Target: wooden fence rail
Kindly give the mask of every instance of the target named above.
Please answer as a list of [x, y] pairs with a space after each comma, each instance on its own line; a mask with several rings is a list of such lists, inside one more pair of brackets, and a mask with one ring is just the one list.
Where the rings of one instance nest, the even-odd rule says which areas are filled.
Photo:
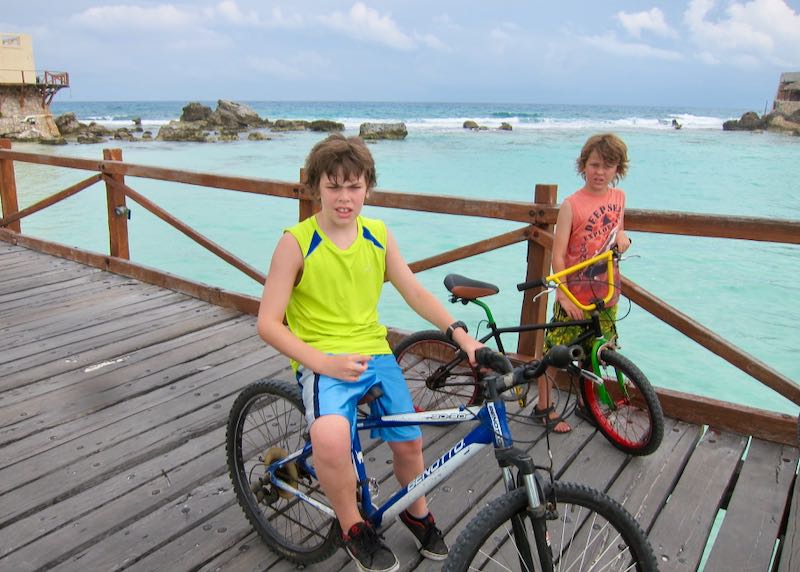
[[[102, 161], [14, 151], [8, 140], [0, 139], [0, 197], [3, 215], [0, 219], [0, 238], [195, 295], [206, 300], [254, 313], [258, 301], [252, 297], [213, 289], [129, 261], [126, 197], [132, 200], [253, 279], [263, 283], [263, 274], [134, 190], [125, 181], [125, 177], [145, 178], [298, 200], [299, 219], [307, 217], [319, 208], [305, 187], [302, 169], [298, 182], [230, 176], [124, 163], [120, 149], [104, 149]], [[487, 200], [435, 195], [422, 195], [381, 190], [371, 191], [367, 205], [441, 214], [497, 219], [523, 223], [523, 227], [411, 263], [414, 273], [524, 241], [528, 243], [526, 281], [549, 273], [553, 230], [558, 210], [556, 185], [536, 185], [533, 203]], [[106, 187], [109, 234], [109, 256], [98, 255], [22, 235], [21, 220], [102, 181]], [[800, 244], [800, 225], [798, 221], [630, 209], [626, 211], [626, 229], [644, 232]], [[621, 293], [670, 326], [795, 403], [800, 404], [800, 386], [626, 278]], [[762, 438], [796, 445], [795, 419], [787, 415], [748, 409], [748, 415], [742, 415], [745, 408], [714, 400], [658, 388], [666, 414], [695, 423], [711, 418], [718, 427], [746, 434], [754, 434], [752, 412], [757, 412]], [[89, 171], [98, 173], [20, 211], [13, 165], [14, 161]], [[532, 293], [524, 295], [520, 315], [520, 323], [544, 322], [548, 303], [545, 295], [534, 301]], [[542, 330], [519, 335], [518, 354], [537, 355], [543, 336]]]

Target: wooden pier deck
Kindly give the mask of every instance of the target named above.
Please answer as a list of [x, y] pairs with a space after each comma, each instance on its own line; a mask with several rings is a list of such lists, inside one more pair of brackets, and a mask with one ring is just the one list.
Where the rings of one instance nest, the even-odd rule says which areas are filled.
[[[204, 303], [191, 297], [0, 241], [0, 570], [14, 572], [34, 570], [227, 571], [293, 570], [293, 565], [274, 556], [253, 533], [234, 499], [225, 466], [224, 433], [228, 411], [239, 389], [262, 377], [288, 378], [288, 361], [257, 338], [254, 317]], [[647, 531], [664, 570], [696, 570], [720, 506], [726, 510], [704, 569], [711, 571], [771, 570], [800, 570], [799, 496], [796, 483], [798, 449], [668, 420], [664, 442], [657, 452], [646, 458], [629, 458], [613, 448], [587, 424], [573, 418], [573, 433], [550, 438], [557, 477], [601, 488], [625, 504]], [[439, 524], [451, 543], [482, 503], [500, 493], [490, 451], [478, 463], [442, 484], [429, 498]], [[419, 559], [408, 535], [393, 524], [385, 534], [406, 569], [432, 570], [440, 567]], [[542, 430], [525, 424], [523, 410], [514, 434], [542, 462], [548, 452]], [[429, 459], [453, 442], [462, 427], [425, 430], [426, 454]], [[375, 473], [388, 476], [385, 446], [378, 446], [370, 456]], [[314, 569], [353, 569], [342, 553]]]

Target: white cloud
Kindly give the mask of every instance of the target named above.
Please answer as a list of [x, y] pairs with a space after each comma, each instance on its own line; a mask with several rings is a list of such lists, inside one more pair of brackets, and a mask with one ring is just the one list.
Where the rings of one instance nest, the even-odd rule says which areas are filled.
[[336, 12], [320, 18], [323, 24], [331, 29], [349, 36], [357, 40], [380, 44], [399, 50], [412, 50], [417, 47], [416, 42], [409, 36], [400, 30], [398, 26], [389, 14], [384, 15], [360, 2], [356, 2], [347, 13]]
[[608, 53], [619, 56], [637, 58], [648, 58], [669, 61], [676, 61], [684, 58], [681, 54], [675, 51], [656, 48], [640, 42], [624, 42], [620, 40], [613, 34], [609, 34], [611, 33], [600, 36], [583, 37], [583, 41], [589, 45], [602, 50]]
[[800, 16], [782, 0], [753, 0], [743, 3], [732, 3], [724, 11], [723, 16], [715, 19], [710, 15], [716, 4], [715, 0], [691, 0], [683, 18], [690, 32], [692, 40], [700, 50], [699, 56], [702, 61], [713, 64], [730, 63], [744, 67], [754, 67], [765, 64], [794, 68], [800, 66]]
[[93, 29], [105, 31], [120, 29], [151, 29], [155, 28], [164, 29], [179, 29], [187, 27], [195, 23], [197, 15], [169, 4], [165, 4], [149, 7], [127, 4], [129, 5], [110, 5], [93, 7], [70, 17], [69, 21], [75, 24]]
[[440, 38], [432, 34], [415, 34], [414, 37], [417, 42], [438, 51], [448, 53], [452, 53], [453, 51], [451, 47], [443, 42]]
[[677, 37], [677, 33], [667, 24], [662, 11], [659, 8], [655, 7], [647, 11], [634, 13], [620, 12], [616, 13], [617, 18], [628, 33], [637, 38], [641, 37], [642, 30], [652, 32], [660, 36], [673, 38]]

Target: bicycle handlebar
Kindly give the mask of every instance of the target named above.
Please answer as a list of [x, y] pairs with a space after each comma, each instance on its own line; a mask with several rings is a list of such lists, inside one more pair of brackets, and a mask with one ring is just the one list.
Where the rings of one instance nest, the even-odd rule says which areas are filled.
[[492, 380], [497, 394], [501, 393], [517, 385], [528, 383], [544, 374], [548, 367], [565, 368], [582, 356], [582, 349], [578, 346], [555, 345], [539, 360], [535, 360], [512, 369], [511, 363], [505, 355], [486, 347], [478, 349], [475, 354], [476, 362], [480, 365], [491, 368], [497, 375], [487, 377], [485, 381], [489, 384]]
[[544, 287], [550, 289], [560, 289], [572, 303], [582, 310], [589, 311], [595, 310], [599, 305], [595, 302], [587, 304], [580, 302], [569, 289], [564, 279], [571, 274], [598, 263], [605, 263], [606, 267], [608, 286], [607, 293], [601, 302], [607, 303], [611, 300], [615, 292], [614, 267], [614, 261], [621, 259], [621, 255], [615, 246], [610, 249], [577, 264], [545, 277], [517, 284], [517, 290], [522, 291], [537, 287]]
[[532, 280], [517, 284], [518, 291], [523, 291], [534, 288], [539, 287], [546, 287], [548, 284], [545, 278], [539, 278], [541, 279]]

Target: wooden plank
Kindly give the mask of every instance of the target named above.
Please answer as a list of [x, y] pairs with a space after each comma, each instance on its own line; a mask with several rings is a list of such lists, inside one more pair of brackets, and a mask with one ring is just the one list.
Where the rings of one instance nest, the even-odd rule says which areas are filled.
[[228, 319], [232, 316], [221, 308], [203, 307], [202, 303], [183, 302], [179, 305], [163, 307], [153, 314], [138, 320], [128, 318], [120, 322], [119, 327], [90, 338], [82, 339], [75, 334], [56, 337], [52, 340], [65, 344], [42, 352], [34, 353], [0, 365], [0, 388], [6, 388], [46, 379], [58, 373], [85, 368], [120, 356], [145, 346], [161, 342], [182, 333], [193, 331]]
[[673, 492], [669, 502], [657, 517], [649, 535], [662, 572], [681, 571], [695, 571], [699, 565], [706, 542], [723, 497], [740, 459], [746, 443], [746, 438], [726, 433], [719, 434], [708, 430], [696, 448]]
[[24, 312], [20, 315], [6, 316], [9, 321], [13, 318], [14, 323], [0, 328], [0, 339], [5, 338], [9, 341], [5, 347], [10, 348], [42, 341], [60, 334], [88, 329], [92, 326], [107, 323], [113, 324], [115, 320], [169, 304], [171, 300], [180, 300], [182, 295], [161, 289], [150, 292], [136, 284], [113, 289], [106, 289], [81, 297], [67, 305], [61, 305]]
[[788, 505], [788, 519], [786, 532], [780, 546], [779, 559], [777, 572], [794, 572], [800, 569], [800, 479], [795, 478], [791, 496]]
[[155, 305], [145, 313], [126, 316], [114, 322], [101, 322], [85, 329], [69, 329], [40, 343], [10, 349], [0, 357], [0, 375], [4, 376], [0, 387], [6, 387], [16, 379], [25, 378], [29, 383], [38, 379], [27, 374], [23, 371], [30, 367], [35, 367], [91, 349], [95, 349], [105, 343], [110, 343], [139, 333], [152, 331], [164, 324], [182, 318], [184, 314], [192, 315], [196, 313], [210, 314], [212, 310], [200, 301], [194, 300], [177, 293], [169, 293], [154, 300]]
[[85, 265], [106, 270], [114, 273], [173, 290], [178, 291], [222, 307], [234, 309], [254, 315], [258, 313], [259, 299], [252, 296], [229, 291], [172, 275], [140, 264], [39, 239], [16, 234], [0, 228], [0, 241], [7, 241], [53, 255], [79, 262]]
[[53, 560], [74, 553], [87, 544], [101, 540], [109, 531], [123, 527], [164, 504], [173, 502], [204, 482], [219, 475], [221, 460], [225, 458], [224, 441], [225, 428], [220, 428], [190, 440], [151, 459], [119, 472], [92, 486], [24, 518], [18, 520], [3, 529], [4, 548], [0, 555], [0, 566], [12, 570], [45, 566]]
[[[229, 340], [221, 348], [217, 335], [202, 342], [185, 346], [179, 354], [181, 361], [176, 363], [172, 356], [159, 356], [159, 361], [164, 361], [166, 368], [137, 378], [131, 368], [121, 368], [98, 378], [90, 384], [75, 384], [2, 409], [2, 414], [8, 418], [25, 419], [0, 432], [0, 438], [14, 444], [7, 452], [7, 464], [20, 459], [14, 456], [17, 449], [26, 457], [37, 451], [36, 443], [45, 443], [42, 433], [51, 433], [50, 438], [65, 441], [87, 431], [99, 422], [128, 417], [132, 409], [144, 411], [173, 398], [178, 388], [175, 384], [197, 373], [213, 368], [221, 374], [233, 365], [247, 364], [239, 356], [267, 349], [261, 340], [251, 336], [238, 340]], [[109, 412], [108, 408], [114, 408], [113, 414]]]
[[60, 568], [67, 570], [110, 570], [121, 569], [158, 549], [160, 545], [189, 528], [206, 522], [230, 506], [233, 501], [230, 495], [220, 494], [229, 487], [228, 475], [221, 475], [202, 484], [190, 491], [182, 502], [172, 502], [164, 505], [157, 510], [144, 516], [130, 525], [107, 536], [100, 542], [93, 543], [77, 553], [69, 557]]
[[[271, 356], [257, 355], [253, 364], [242, 368], [240, 363], [234, 371], [222, 378], [217, 374], [200, 388], [188, 387], [172, 400], [138, 415], [127, 418], [121, 423], [68, 442], [69, 457], [64, 450], [57, 449], [2, 470], [9, 478], [0, 481], [4, 493], [0, 497], [0, 528], [39, 511], [56, 502], [78, 493], [89, 484], [97, 483], [115, 474], [144, 462], [190, 439], [225, 425], [227, 414], [235, 396], [242, 387], [258, 379], [262, 371], [285, 371], [285, 360], [271, 360], [275, 350], [267, 349]], [[47, 470], [42, 471], [46, 458], [54, 461]], [[20, 483], [19, 472], [28, 477]]]
[[774, 412], [706, 397], [659, 387], [655, 389], [665, 415], [693, 424], [700, 425], [707, 424], [721, 431], [726, 431], [744, 435], [751, 435], [758, 438], [778, 443], [797, 446], [797, 417], [783, 413]]
[[68, 303], [81, 296], [84, 291], [88, 296], [97, 290], [110, 287], [116, 282], [109, 277], [121, 278], [123, 279], [115, 285], [130, 284], [136, 283], [133, 280], [116, 277], [109, 273], [105, 273], [97, 269], [92, 269], [74, 278], [60, 282], [56, 288], [47, 285], [0, 295], [0, 316], [4, 316], [20, 307], [24, 307], [29, 304], [32, 309], [44, 305], [62, 303]]
[[18, 278], [7, 280], [0, 283], [0, 294], [4, 294], [37, 287], [39, 286], [56, 284], [80, 276], [85, 272], [80, 268], [66, 268], [56, 268], [41, 272], [37, 272], [29, 276], [21, 276]]
[[[238, 318], [234, 317], [229, 320], [222, 320], [201, 328], [179, 333], [173, 337], [124, 352], [101, 361], [103, 367], [90, 366], [79, 368], [71, 368], [55, 373], [33, 383], [23, 383], [24, 391], [14, 390], [16, 386], [12, 385], [3, 392], [0, 392], [1, 407], [33, 399], [38, 396], [55, 391], [67, 386], [91, 380], [104, 375], [109, 375], [120, 367], [138, 367], [140, 360], [148, 369], [148, 373], [154, 373], [173, 365], [169, 352], [202, 339], [213, 333], [217, 327], [225, 328], [227, 323], [238, 323]], [[252, 334], [254, 330], [252, 319], [244, 321]], [[138, 370], [130, 369], [131, 374], [143, 375], [144, 366]], [[174, 359], [181, 359], [181, 354], [177, 353]]]
[[[700, 438], [701, 432], [699, 427], [667, 419], [664, 438], [658, 449], [649, 456], [632, 458], [608, 490], [608, 494], [622, 504], [634, 516], [645, 531], [650, 530], [657, 514], [661, 511], [684, 469]], [[651, 542], [655, 543], [655, 539], [651, 537]]]
[[798, 448], [785, 446], [754, 439], [751, 443], [717, 537], [705, 565], [705, 572], [726, 572], [732, 570], [743, 572], [758, 572], [769, 569], [784, 512], [787, 496], [795, 478], [798, 456]]
[[[5, 467], [24, 459], [55, 448], [62, 442], [73, 440], [90, 432], [98, 430], [171, 399], [175, 392], [170, 385], [194, 373], [207, 371], [213, 368], [216, 374], [222, 375], [221, 366], [232, 359], [242, 360], [241, 356], [264, 350], [264, 344], [255, 344], [247, 325], [242, 326], [239, 319], [180, 337], [185, 342], [181, 345], [172, 342], [158, 345], [159, 350], [149, 347], [133, 356], [133, 362], [113, 363], [103, 370], [96, 370], [87, 376], [86, 382], [93, 384], [104, 383], [112, 394], [120, 387], [133, 387], [137, 393], [129, 396], [121, 403], [96, 411], [91, 415], [83, 415], [51, 427], [38, 426], [33, 434], [24, 435], [18, 430], [14, 442], [4, 444], [3, 449], [4, 456], [0, 467]], [[0, 410], [2, 416], [11, 415], [11, 408]], [[159, 394], [156, 390], [167, 385], [169, 390]], [[29, 408], [36, 407], [35, 403], [26, 402], [22, 404]], [[63, 400], [67, 401], [72, 396], [65, 394]], [[116, 381], [105, 381], [106, 376]], [[66, 384], [61, 387], [69, 387], [73, 384]]]

